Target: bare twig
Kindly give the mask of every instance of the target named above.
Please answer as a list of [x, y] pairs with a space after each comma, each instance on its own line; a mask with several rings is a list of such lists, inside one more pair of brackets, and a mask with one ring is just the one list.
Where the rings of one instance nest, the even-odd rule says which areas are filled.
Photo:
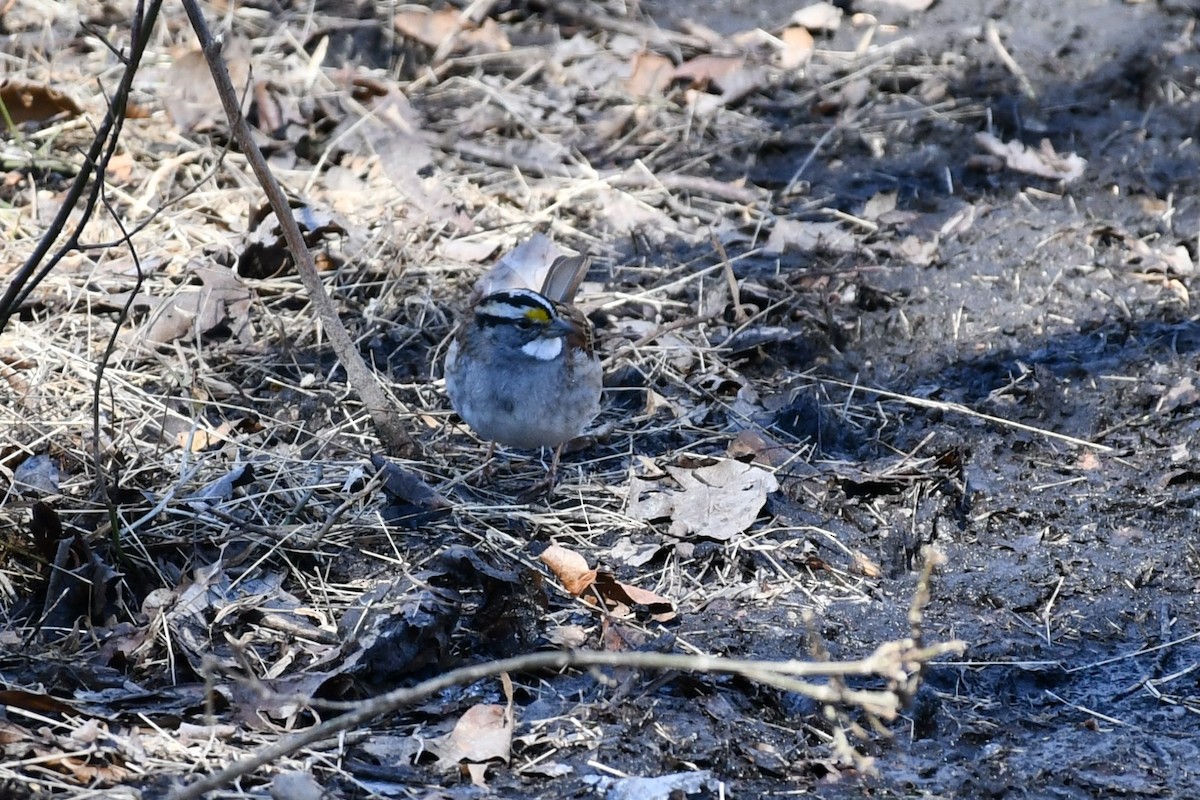
[[1001, 39], [998, 28], [994, 20], [989, 19], [985, 25], [985, 37], [1003, 64], [1013, 75], [1017, 80], [1022, 92], [1031, 99], [1036, 100], [1036, 92], [1031, 82], [1019, 64], [1008, 52]]
[[960, 403], [936, 401], [877, 388], [871, 388], [830, 378], [821, 378], [822, 382], [902, 401], [914, 406], [952, 412], [975, 418], [1004, 427], [1025, 431], [1061, 441], [1080, 447], [1088, 448], [1102, 452], [1114, 452], [1115, 448], [1053, 431], [1006, 419], [974, 410]]
[[420, 452], [420, 448], [387, 398], [375, 375], [367, 366], [342, 323], [321, 279], [311, 254], [295, 221], [288, 201], [253, 139], [249, 125], [241, 111], [237, 96], [221, 55], [221, 44], [213, 37], [195, 0], [183, 0], [183, 4], [198, 38], [235, 137], [265, 193], [279, 223], [298, 272], [333, 347], [347, 374], [347, 380], [359, 395], [385, 448], [392, 453], [413, 455]]
[[352, 711], [257, 751], [253, 755], [170, 795], [171, 800], [194, 800], [284, 756], [454, 686], [465, 685], [502, 673], [578, 667], [608, 667], [738, 674], [808, 695], [823, 703], [854, 703], [882, 717], [894, 717], [901, 708], [895, 693], [888, 691], [836, 690], [829, 686], [800, 682], [796, 676], [873, 675], [895, 682], [907, 664], [921, 664], [947, 653], [963, 651], [960, 642], [949, 642], [917, 650], [900, 643], [887, 643], [865, 659], [851, 662], [745, 661], [718, 657], [642, 652], [602, 652], [576, 651], [535, 653], [457, 669], [414, 686], [398, 689], [355, 705]]
[[557, 2], [544, 4], [550, 12], [591, 28], [629, 35], [644, 39], [649, 43], [662, 46], [685, 47], [706, 52], [711, 49], [708, 41], [699, 37], [675, 31], [663, 29], [651, 24], [595, 13], [569, 2]]
[[89, 186], [89, 179], [94, 175], [103, 175], [124, 123], [126, 106], [134, 78], [161, 6], [161, 0], [152, 0], [147, 7], [139, 0], [133, 18], [141, 23], [135, 30], [124, 72], [108, 107], [108, 111], [96, 132], [85, 158], [85, 167], [78, 172], [56, 214], [34, 250], [13, 276], [0, 299], [0, 333], [5, 329], [12, 316], [28, 298], [33, 290], [65, 256], [78, 248], [79, 240], [89, 220], [100, 193], [99, 181], [92, 183], [76, 226], [69, 237], [46, 263], [42, 263], [67, 224]]

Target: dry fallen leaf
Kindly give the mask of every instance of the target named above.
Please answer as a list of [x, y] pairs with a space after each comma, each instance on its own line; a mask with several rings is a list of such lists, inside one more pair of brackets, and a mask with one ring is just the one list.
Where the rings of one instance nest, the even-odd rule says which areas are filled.
[[790, 19], [791, 24], [801, 26], [811, 31], [826, 32], [831, 33], [837, 30], [840, 26], [843, 14], [842, 9], [828, 2], [818, 2], [800, 9], [793, 13]]
[[420, 118], [398, 87], [390, 84], [386, 94], [375, 98], [362, 117], [347, 117], [345, 129], [355, 138], [360, 138], [377, 155], [384, 174], [409, 205], [432, 220], [452, 224], [460, 230], [470, 230], [470, 221], [456, 212], [457, 199], [447, 186], [444, 176], [438, 172], [434, 153], [421, 126]]
[[496, 238], [490, 236], [485, 238], [474, 238], [455, 239], [443, 242], [438, 247], [439, 254], [448, 261], [462, 263], [478, 263], [486, 260], [495, 254], [500, 244]]
[[877, 563], [864, 553], [857, 549], [852, 550], [852, 560], [851, 571], [856, 574], [872, 579], [879, 578], [883, 573], [883, 569]]
[[[162, 84], [162, 103], [173, 124], [182, 132], [205, 131], [226, 127], [226, 116], [203, 53], [198, 47], [173, 51], [171, 65]], [[250, 43], [242, 37], [235, 36], [227, 39], [220, 51], [234, 87], [241, 96], [247, 86], [250, 74]], [[249, 106], [250, 98], [248, 94], [243, 101], [243, 112]]]
[[936, 259], [938, 252], [938, 241], [923, 241], [916, 236], [909, 235], [895, 244], [893, 251], [896, 256], [915, 266], [928, 266]]
[[1161, 396], [1155, 410], [1158, 413], [1173, 411], [1181, 407], [1186, 408], [1196, 405], [1200, 398], [1200, 394], [1194, 385], [1191, 376], [1185, 376]]
[[507, 673], [501, 673], [501, 681], [507, 704], [503, 706], [492, 704], [479, 704], [471, 707], [461, 716], [450, 733], [443, 737], [430, 740], [427, 744], [427, 749], [438, 758], [439, 765], [446, 769], [457, 767], [460, 762], [466, 762], [466, 769], [475, 785], [483, 787], [488, 761], [499, 760], [506, 764], [510, 761], [514, 723], [512, 682]]
[[493, 53], [510, 51], [511, 46], [505, 34], [493, 19], [487, 17], [478, 28], [473, 25], [469, 19], [464, 19], [460, 11], [451, 7], [434, 12], [416, 6], [405, 6], [405, 10], [397, 11], [393, 17], [393, 25], [401, 35], [446, 53]]
[[1074, 153], [1062, 155], [1058, 154], [1048, 140], [1043, 139], [1039, 148], [1035, 149], [1015, 140], [1005, 143], [994, 136], [985, 132], [975, 134], [975, 142], [990, 154], [1003, 159], [1005, 164], [1009, 169], [1046, 178], [1070, 182], [1082, 177], [1087, 161]]
[[190, 449], [190, 452], [199, 453], [204, 451], [217, 444], [228, 441], [234, 427], [230, 421], [226, 420], [215, 430], [201, 427], [193, 431], [180, 431], [177, 435], [177, 443], [179, 447]]
[[633, 615], [636, 608], [645, 609], [654, 620], [668, 621], [674, 617], [676, 612], [671, 601], [651, 591], [642, 589], [627, 583], [617, 581], [611, 573], [588, 568], [586, 560], [582, 555], [557, 545], [551, 545], [539, 556], [571, 594], [577, 597], [590, 590], [587, 602], [593, 605], [602, 604], [607, 614], [622, 618]]
[[0, 80], [0, 100], [13, 123], [18, 125], [28, 122], [41, 122], [49, 120], [61, 114], [72, 117], [79, 115], [82, 111], [79, 105], [70, 97], [44, 84], [26, 81], [15, 78]]
[[202, 289], [183, 290], [170, 297], [159, 301], [144, 330], [144, 338], [148, 341], [161, 344], [192, 336], [194, 332], [203, 335], [222, 325], [228, 325], [237, 341], [248, 344], [253, 340], [250, 319], [251, 292], [231, 270], [196, 266], [192, 269], [204, 285]]
[[746, 429], [740, 432], [737, 436], [727, 447], [727, 455], [731, 458], [742, 460], [746, 455], [752, 455], [754, 463], [769, 467], [778, 467], [792, 458], [794, 454], [792, 450], [776, 441], [762, 431]]
[[531, 288], [540, 291], [551, 267], [557, 259], [566, 255], [550, 238], [540, 233], [535, 233], [504, 255], [477, 280], [474, 286], [475, 295], [481, 297], [495, 292], [513, 288]]
[[671, 82], [674, 69], [673, 62], [667, 57], [651, 52], [639, 52], [631, 59], [631, 72], [625, 84], [629, 94], [634, 97], [649, 97], [662, 95]]
[[581, 647], [587, 642], [588, 632], [582, 625], [566, 624], [549, 627], [545, 632], [546, 639], [551, 643], [565, 649], [572, 649]]
[[596, 578], [596, 570], [588, 568], [586, 559], [581, 555], [573, 551], [558, 545], [550, 545], [539, 557], [542, 562], [546, 564], [563, 585], [568, 592], [575, 596], [579, 596], [593, 584]]
[[717, 83], [745, 67], [745, 58], [736, 56], [723, 56], [706, 54], [701, 55], [682, 63], [674, 70], [673, 79], [688, 81], [695, 85], [706, 85], [713, 82]]
[[675, 605], [668, 599], [654, 592], [637, 587], [627, 583], [616, 581], [612, 574], [603, 572], [598, 575], [597, 586], [598, 594], [606, 602], [610, 616], [618, 618], [633, 616], [636, 607], [644, 608], [655, 621], [668, 622], [676, 617]]
[[725, 541], [748, 529], [764, 505], [767, 495], [780, 487], [772, 472], [759, 466], [732, 460], [723, 460], [713, 465], [692, 469], [669, 467], [667, 471], [681, 487], [681, 491], [654, 490], [649, 482], [631, 481], [630, 499], [628, 512], [633, 518], [646, 521], [671, 518], [670, 535], [682, 538], [696, 536]]
[[779, 65], [786, 70], [793, 70], [804, 66], [809, 60], [815, 48], [814, 39], [807, 28], [800, 26], [789, 26], [782, 31], [779, 37], [784, 46], [778, 51]]
[[888, 192], [879, 192], [872, 196], [864, 205], [860, 215], [864, 219], [875, 221], [884, 215], [896, 209], [898, 193], [894, 191]]
[[958, 211], [951, 215], [942, 225], [938, 233], [939, 238], [945, 239], [959, 236], [968, 231], [972, 228], [979, 213], [979, 206], [973, 203], [966, 205]]
[[854, 235], [834, 222], [815, 222], [787, 219], [777, 219], [763, 250], [768, 254], [780, 254], [790, 249], [804, 252], [811, 251], [822, 251], [832, 253], [853, 253], [859, 248]]

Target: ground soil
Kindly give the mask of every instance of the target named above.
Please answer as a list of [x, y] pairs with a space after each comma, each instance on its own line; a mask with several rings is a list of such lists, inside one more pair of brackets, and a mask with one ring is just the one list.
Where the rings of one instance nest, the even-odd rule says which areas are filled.
[[[929, 635], [969, 641], [965, 665], [933, 668], [910, 721], [879, 754], [880, 775], [865, 790], [878, 797], [1190, 797], [1200, 790], [1196, 761], [1200, 730], [1196, 701], [1198, 559], [1195, 543], [1195, 407], [1168, 409], [1163, 392], [1195, 379], [1200, 335], [1190, 303], [1164, 295], [1161, 283], [1136, 277], [1136, 266], [1107, 263], [1097, 231], [1111, 225], [1143, 237], [1184, 242], [1192, 252], [1200, 218], [1196, 195], [1200, 151], [1193, 140], [1200, 110], [1193, 101], [1169, 109], [1160, 91], [1174, 81], [1194, 88], [1200, 61], [1166, 55], [1162, 44], [1193, 32], [1196, 9], [1185, 4], [1066, 2], [939, 3], [921, 17], [912, 34], [931, 61], [959, 63], [953, 96], [981, 101], [1004, 139], [1036, 133], [1088, 159], [1087, 175], [1063, 194], [1030, 196], [1012, 176], [969, 174], [970, 144], [956, 125], [894, 132], [881, 159], [866, 154], [851, 129], [821, 152], [809, 175], [815, 196], [828, 192], [850, 207], [888, 184], [935, 226], [965, 203], [981, 209], [973, 232], [934, 268], [885, 266], [861, 279], [886, 301], [868, 309], [840, 310], [854, 330], [825, 360], [824, 371], [854, 382], [949, 401], [1110, 446], [1114, 451], [1096, 454], [958, 415], [916, 409], [886, 421], [882, 438], [899, 453], [921, 446], [955, 451], [962, 460], [961, 482], [862, 487], [829, 485], [801, 508], [778, 509], [779, 515], [831, 525], [843, 542], [875, 556], [887, 571], [869, 602], [832, 602], [822, 610], [830, 649], [839, 656], [902, 630], [917, 546], [935, 542], [950, 558], [927, 616]], [[1036, 100], [1023, 96], [976, 33], [988, 19], [1003, 27], [1008, 48], [1038, 91]], [[805, 149], [761, 155], [748, 169], [759, 182], [784, 180]], [[738, 29], [763, 8], [736, 10], [714, 2], [707, 24]], [[1175, 198], [1178, 213], [1168, 221], [1147, 212], [1144, 197]], [[823, 797], [861, 796], [863, 785], [842, 780], [813, 790]], [[782, 785], [752, 780], [747, 796], [783, 796]], [[762, 656], [785, 642], [746, 634]], [[771, 630], [773, 619], [738, 622]]]

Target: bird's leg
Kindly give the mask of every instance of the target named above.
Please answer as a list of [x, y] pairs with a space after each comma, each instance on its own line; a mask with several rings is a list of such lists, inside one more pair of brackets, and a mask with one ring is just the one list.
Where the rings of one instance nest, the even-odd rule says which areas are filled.
[[495, 477], [496, 469], [494, 462], [494, 458], [496, 442], [490, 441], [488, 448], [480, 474], [482, 479], [486, 481], [490, 481]]
[[563, 449], [566, 443], [560, 444], [554, 449], [551, 464], [546, 476], [533, 484], [521, 493], [518, 499], [522, 502], [529, 502], [543, 495], [548, 496], [556, 484], [558, 467]]
[[551, 465], [546, 479], [548, 483], [548, 490], [553, 488], [556, 483], [557, 477], [557, 471], [560, 461], [562, 453], [566, 443], [564, 442], [554, 448]]

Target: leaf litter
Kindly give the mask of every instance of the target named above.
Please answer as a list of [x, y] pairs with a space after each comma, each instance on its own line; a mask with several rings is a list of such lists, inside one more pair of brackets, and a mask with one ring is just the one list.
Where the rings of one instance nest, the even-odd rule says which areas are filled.
[[[1021, 631], [1036, 628], [1051, 659], [1071, 659], [1064, 643], [1084, 637], [1101, 662], [1112, 642], [1085, 622], [1122, 613], [1063, 566], [1040, 557], [1040, 547], [1077, 548], [1102, 530], [1064, 521], [1034, 501], [1062, 486], [1138, 487], [1138, 435], [1159, 418], [1190, 426], [1194, 379], [1159, 365], [1150, 385], [1138, 385], [1113, 343], [1141, 339], [1188, 353], [1188, 281], [1194, 274], [1194, 207], [1147, 169], [1138, 215], [1074, 228], [1057, 221], [1068, 187], [1112, 181], [1105, 159], [1049, 124], [1054, 108], [991, 131], [992, 95], [1009, 65], [973, 72], [995, 48], [981, 30], [937, 52], [913, 43], [936, 4], [879, 2], [850, 17], [829, 3], [779, 8], [770, 23], [725, 34], [568, 4], [536, 14], [491, 5], [398, 11], [392, 41], [322, 8], [309, 25], [234, 8], [227, 57], [261, 144], [296, 206], [355, 339], [409, 410], [428, 453], [419, 461], [384, 458], [316, 320], [240, 154], [228, 150], [225, 124], [178, 9], [140, 80], [118, 160], [109, 162], [111, 214], [93, 217], [76, 254], [38, 286], [0, 340], [5, 551], [3, 783], [41, 781], [52, 795], [166, 796], [181, 784], [382, 691], [442, 674], [456, 665], [564, 646], [616, 653], [718, 653], [770, 660], [860, 658], [911, 633], [902, 602], [927, 542], [953, 549], [945, 590], [934, 584], [932, 637], [970, 630], [979, 659], [1007, 663], [1034, 650]], [[527, 674], [444, 692], [362, 729], [363, 739], [283, 754], [230, 792], [396, 793], [419, 783], [456, 797], [471, 783], [558, 797], [623, 772], [607, 796], [852, 785], [874, 757], [886, 790], [921, 758], [864, 729], [879, 720], [847, 698], [868, 684], [830, 678], [843, 701], [823, 707], [790, 690], [715, 675], [611, 671]], [[595, 258], [580, 302], [598, 327], [611, 378], [605, 414], [565, 460], [562, 483], [547, 502], [518, 506], [511, 498], [545, 468], [535, 453], [502, 453], [494, 479], [481, 475], [482, 446], [450, 414], [436, 384], [445, 339], [485, 267], [535, 245]], [[5, 143], [6, 250], [13, 265], [30, 253], [91, 135], [120, 62], [95, 34], [128, 35], [103, 9], [29, 16], [19, 3], [5, 21], [17, 69], [0, 95], [21, 135]], [[960, 275], [961, 254], [1005, 234], [1011, 171], [1026, 176], [1014, 204], [1044, 205], [1057, 226], [1018, 249], [1058, 266], [1037, 285], [1046, 303], [1086, 286], [1127, 321], [1137, 309], [1162, 309], [1163, 318], [1131, 332], [1097, 317], [1061, 342], [1069, 355], [1017, 347], [1006, 358], [987, 345], [1013, 339], [1030, 307], [1002, 269]], [[985, 698], [958, 695], [943, 673], [912, 712], [916, 730], [931, 716], [952, 771], [979, 760], [970, 739], [998, 729]], [[1155, 560], [1105, 565], [1100, 586], [1153, 586], [1170, 573]], [[1074, 443], [1104, 437], [1121, 456], [1063, 453], [1037, 432], [1062, 425]], [[1159, 492], [1194, 484], [1189, 449], [1174, 443]], [[1125, 405], [1070, 416], [1070, 403], [1090, 380]], [[1169, 680], [1177, 650], [1166, 646], [1154, 691], [1186, 710], [1195, 703]], [[1153, 53], [1155, 70], [1187, 69], [1186, 36]], [[1134, 510], [1115, 537], [1133, 543], [1161, 530]], [[982, 679], [965, 667], [960, 682], [983, 696], [1024, 678]], [[1008, 453], [1029, 454], [1033, 488], [1013, 487]], [[987, 563], [985, 553], [1012, 551], [1003, 531], [1040, 525], [1006, 561]], [[66, 43], [46, 75], [41, 27]], [[918, 351], [925, 338], [965, 348], [951, 359]], [[1184, 83], [1165, 82], [1158, 103], [1177, 110]], [[1012, 594], [978, 581], [998, 562]], [[92, 390], [111, 335], [116, 334], [95, 409]], [[1034, 323], [1049, 331], [1071, 312], [1056, 307]], [[896, 699], [920, 663], [893, 672]], [[945, 614], [977, 600], [980, 622]], [[1118, 785], [1084, 763], [1088, 786]], [[1022, 433], [983, 424], [1024, 418]], [[1153, 776], [1119, 784], [1155, 790]], [[946, 423], [968, 405], [981, 416]], [[994, 293], [1020, 302], [977, 305]], [[132, 228], [134, 249], [114, 246]]]

